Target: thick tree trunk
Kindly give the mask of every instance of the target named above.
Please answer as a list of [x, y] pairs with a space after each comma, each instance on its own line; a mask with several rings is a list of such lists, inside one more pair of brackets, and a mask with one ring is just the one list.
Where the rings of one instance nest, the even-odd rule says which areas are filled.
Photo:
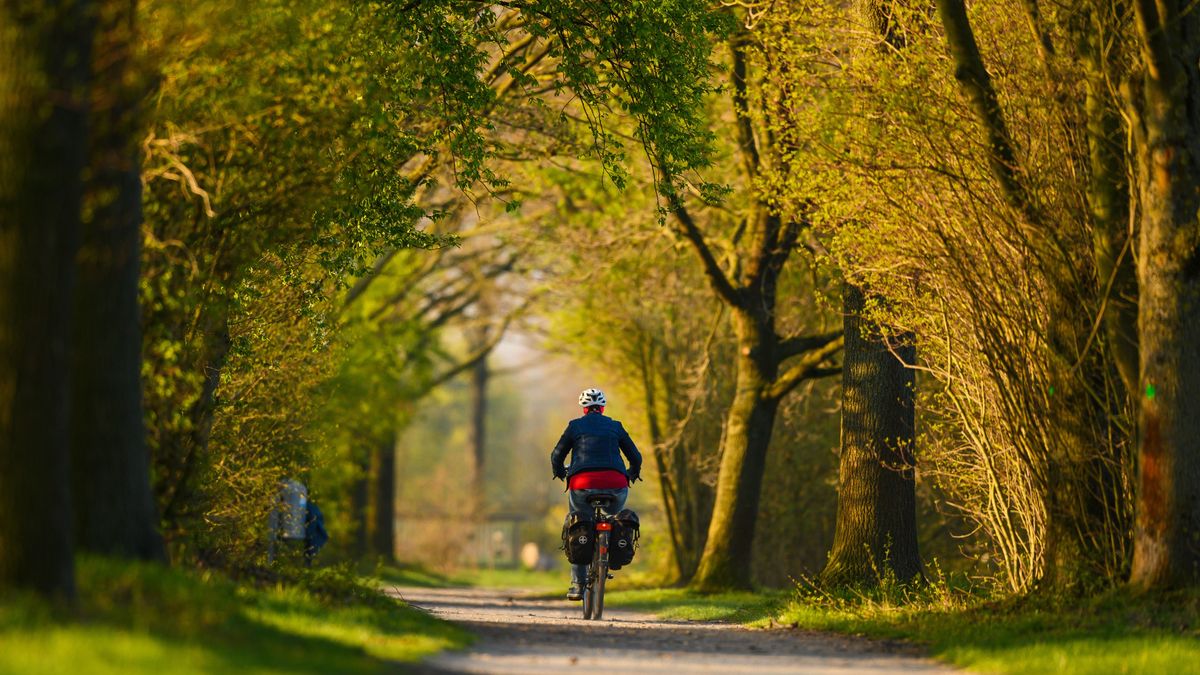
[[772, 433], [779, 400], [768, 394], [779, 370], [773, 329], [759, 317], [740, 311], [734, 313], [739, 353], [737, 361], [736, 393], [726, 418], [716, 498], [703, 554], [691, 587], [703, 591], [732, 588], [749, 588], [751, 584], [751, 548], [757, 518], [767, 451]]
[[73, 410], [71, 419], [73, 486], [77, 547], [88, 551], [145, 559], [166, 559], [149, 481], [149, 461], [145, 442], [141, 382], [141, 339], [139, 319], [138, 287], [141, 240], [141, 181], [134, 136], [136, 111], [141, 94], [125, 85], [130, 72], [133, 3], [104, 3], [96, 48], [97, 62], [105, 65], [96, 72], [97, 89], [93, 99], [90, 179], [87, 185], [88, 217], [84, 224], [79, 256], [72, 367]]
[[0, 586], [29, 588], [51, 595], [73, 596], [74, 588], [69, 463], [69, 394], [68, 383], [70, 322], [87, 142], [87, 103], [92, 33], [91, 2], [23, 3], [0, 3]]
[[396, 473], [395, 452], [395, 439], [390, 437], [378, 442], [371, 455], [371, 480], [370, 503], [371, 519], [370, 538], [372, 553], [388, 561], [395, 558], [395, 538], [394, 534], [395, 520]]
[[1168, 2], [1157, 4], [1142, 0], [1135, 4], [1145, 66], [1140, 91], [1135, 94], [1135, 138], [1140, 196], [1141, 225], [1138, 256], [1140, 360], [1140, 459], [1132, 584], [1144, 588], [1200, 584], [1200, 395], [1200, 239], [1200, 107], [1200, 75], [1195, 66], [1200, 57], [1200, 16], [1186, 3]]
[[847, 282], [844, 288], [844, 327], [845, 343], [843, 358], [841, 454], [835, 537], [829, 560], [820, 578], [828, 584], [867, 585], [878, 583], [881, 575], [890, 571], [903, 583], [921, 575], [915, 514], [914, 403], [914, 371], [904, 365], [915, 363], [915, 348], [907, 344], [895, 344], [890, 350], [870, 321], [862, 317], [865, 303], [863, 290]]

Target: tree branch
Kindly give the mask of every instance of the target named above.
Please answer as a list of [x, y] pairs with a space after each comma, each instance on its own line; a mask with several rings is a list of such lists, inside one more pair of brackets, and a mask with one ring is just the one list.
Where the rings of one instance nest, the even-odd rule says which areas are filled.
[[781, 361], [800, 355], [806, 352], [821, 348], [842, 336], [843, 330], [839, 329], [824, 334], [816, 335], [796, 335], [781, 339], [778, 348]]
[[535, 295], [529, 297], [522, 305], [508, 314], [496, 331], [492, 333], [488, 340], [465, 359], [434, 378], [421, 389], [417, 398], [423, 397], [434, 389], [475, 366], [481, 361], [487, 358], [503, 338], [512, 322], [527, 309], [537, 296]]
[[751, 179], [759, 174], [760, 156], [754, 136], [752, 121], [749, 116], [748, 95], [746, 78], [747, 72], [745, 51], [736, 41], [730, 45], [733, 60], [732, 77], [734, 90], [733, 103], [738, 132], [739, 144], [747, 177]]
[[678, 196], [670, 196], [672, 210], [676, 220], [680, 226], [679, 232], [691, 242], [702, 262], [711, 285], [714, 290], [723, 301], [735, 307], [741, 307], [744, 301], [740, 292], [732, 285], [723, 269], [713, 255], [710, 247], [681, 200]]
[[839, 335], [834, 339], [816, 349], [806, 352], [799, 361], [778, 376], [767, 394], [772, 398], [780, 399], [787, 395], [802, 381], [816, 377], [835, 374], [841, 371], [823, 366], [822, 363], [843, 349], [844, 337]]
[[1134, 0], [1133, 4], [1136, 28], [1140, 36], [1141, 52], [1147, 68], [1150, 79], [1162, 82], [1164, 89], [1169, 88], [1178, 78], [1178, 70], [1172, 58], [1175, 53], [1172, 35], [1168, 34], [1167, 27], [1170, 23], [1169, 17], [1160, 15], [1160, 7], [1164, 10], [1170, 9], [1170, 5], [1166, 3], [1160, 4], [1152, 0]]
[[993, 175], [999, 183], [1006, 201], [1030, 224], [1038, 224], [1041, 220], [1021, 180], [1015, 151], [989, 74], [984, 64], [962, 0], [935, 0], [945, 32], [948, 46], [955, 68], [954, 76], [969, 100], [979, 123], [985, 132], [988, 149], [988, 162]]
[[361, 296], [387, 265], [395, 256], [399, 249], [388, 248], [376, 258], [371, 270], [365, 275], [356, 281], [347, 293], [338, 311], [339, 316]]

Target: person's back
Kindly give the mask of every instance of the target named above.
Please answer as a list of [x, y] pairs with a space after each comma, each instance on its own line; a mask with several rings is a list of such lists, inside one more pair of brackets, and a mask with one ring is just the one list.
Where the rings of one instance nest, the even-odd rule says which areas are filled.
[[[579, 403], [584, 409], [584, 415], [569, 422], [566, 429], [551, 454], [551, 466], [554, 477], [567, 480], [570, 512], [591, 512], [587, 499], [592, 494], [608, 494], [614, 497], [612, 512], [621, 511], [628, 496], [628, 488], [640, 475], [642, 458], [631, 438], [620, 422], [605, 416], [606, 399], [602, 391], [593, 388], [585, 390], [580, 396]], [[587, 565], [572, 565], [572, 585], [568, 592], [568, 600], [582, 600], [582, 588], [586, 582]], [[571, 461], [566, 465], [568, 454]], [[628, 468], [624, 459], [629, 459]]]

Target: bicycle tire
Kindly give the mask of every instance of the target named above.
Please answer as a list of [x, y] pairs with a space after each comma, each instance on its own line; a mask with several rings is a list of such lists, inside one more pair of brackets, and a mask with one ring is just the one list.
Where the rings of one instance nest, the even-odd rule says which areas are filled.
[[600, 620], [603, 614], [604, 606], [604, 594], [608, 572], [608, 562], [607, 549], [609, 538], [608, 532], [602, 532], [599, 538], [597, 560], [595, 564], [596, 568], [596, 573], [592, 591], [594, 595], [591, 609], [592, 615], [592, 620]]
[[591, 574], [592, 566], [588, 567], [588, 578], [585, 586], [583, 590], [583, 600], [582, 605], [583, 619], [587, 620], [591, 619], [592, 611], [592, 590], [593, 584]]
[[594, 573], [598, 565], [600, 554], [600, 548], [597, 544], [592, 560], [587, 569], [587, 574], [583, 591], [583, 620], [589, 620], [593, 617], [594, 599], [593, 591], [596, 581], [596, 577]]

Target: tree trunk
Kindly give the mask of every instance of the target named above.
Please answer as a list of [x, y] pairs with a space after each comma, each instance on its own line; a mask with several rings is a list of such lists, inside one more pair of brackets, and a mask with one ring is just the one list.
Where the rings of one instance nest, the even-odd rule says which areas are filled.
[[353, 481], [350, 496], [350, 518], [355, 527], [352, 552], [356, 557], [365, 559], [369, 554], [371, 546], [369, 536], [371, 529], [369, 518], [370, 510], [369, 506], [371, 490], [370, 485], [370, 458], [366, 457], [364, 462], [361, 458], [356, 460], [357, 467], [360, 472]]
[[1131, 401], [1138, 390], [1138, 339], [1137, 335], [1138, 293], [1136, 272], [1129, 228], [1130, 197], [1124, 148], [1125, 134], [1117, 104], [1109, 93], [1108, 75], [1104, 61], [1105, 50], [1113, 47], [1101, 43], [1104, 35], [1094, 29], [1084, 40], [1084, 58], [1087, 91], [1085, 109], [1091, 174], [1087, 200], [1093, 221], [1093, 241], [1097, 280], [1104, 303], [1104, 326], [1110, 349], [1127, 396]]
[[[471, 415], [469, 435], [473, 464], [473, 493], [477, 501], [475, 511], [482, 516], [487, 504], [486, 496], [487, 482], [485, 478], [486, 452], [486, 428], [488, 404], [487, 395], [490, 373], [488, 356], [483, 356], [471, 369]], [[486, 344], [487, 336], [484, 332], [482, 344]]]
[[221, 303], [202, 309], [205, 315], [200, 329], [204, 337], [203, 352], [198, 360], [197, 369], [204, 375], [200, 394], [188, 412], [191, 422], [191, 429], [168, 435], [156, 453], [151, 457], [156, 477], [154, 488], [167, 538], [177, 535], [187, 528], [187, 520], [199, 516], [204, 507], [198, 497], [194, 482], [208, 460], [208, 448], [218, 403], [217, 395], [222, 373], [232, 345], [229, 329], [228, 307]]
[[768, 393], [777, 376], [778, 363], [773, 329], [760, 318], [739, 310], [734, 313], [739, 353], [737, 360], [736, 392], [727, 416], [723, 439], [716, 497], [704, 551], [691, 587], [704, 592], [730, 588], [749, 588], [751, 584], [751, 549], [757, 517], [767, 453], [779, 401]]
[[390, 562], [395, 556], [395, 538], [394, 534], [396, 481], [395, 439], [390, 437], [378, 442], [371, 455], [371, 490], [370, 497], [371, 525], [370, 538], [372, 553]]
[[1200, 230], [1196, 220], [1200, 207], [1200, 109], [1193, 103], [1200, 99], [1200, 73], [1195, 69], [1200, 56], [1200, 17], [1187, 3], [1134, 2], [1145, 67], [1138, 91], [1133, 93], [1141, 220], [1138, 257], [1140, 364], [1140, 470], [1131, 583], [1143, 588], [1191, 585], [1200, 582], [1200, 395]]
[[74, 596], [74, 587], [69, 464], [69, 349], [74, 277], [87, 146], [87, 101], [93, 28], [91, 2], [23, 3], [4, 2], [0, 7], [0, 587], [30, 588], [49, 595]]
[[640, 366], [645, 410], [650, 441], [653, 448], [652, 455], [658, 477], [665, 520], [678, 582], [683, 583], [689, 579], [685, 575], [685, 559], [688, 554], [683, 543], [679, 497], [680, 486], [671, 461], [678, 450], [678, 442], [667, 446], [659, 411], [657, 375], [659, 364], [656, 346], [653, 341], [642, 335], [642, 356]]
[[880, 575], [891, 572], [903, 583], [921, 575], [921, 563], [918, 552], [915, 510], [914, 409], [914, 371], [904, 365], [915, 363], [915, 347], [897, 343], [891, 349], [877, 333], [877, 327], [862, 317], [865, 303], [863, 290], [847, 282], [843, 290], [845, 346], [843, 356], [841, 456], [835, 536], [830, 558], [820, 578], [825, 584], [868, 585], [880, 582]]
[[141, 383], [141, 343], [138, 290], [141, 237], [141, 180], [134, 134], [140, 93], [128, 87], [133, 29], [133, 3], [106, 3], [102, 6], [96, 49], [98, 67], [92, 112], [91, 175], [87, 185], [88, 217], [84, 223], [79, 255], [72, 352], [72, 445], [73, 493], [77, 547], [88, 551], [144, 559], [166, 560], [149, 481], [149, 462], [145, 441]]

